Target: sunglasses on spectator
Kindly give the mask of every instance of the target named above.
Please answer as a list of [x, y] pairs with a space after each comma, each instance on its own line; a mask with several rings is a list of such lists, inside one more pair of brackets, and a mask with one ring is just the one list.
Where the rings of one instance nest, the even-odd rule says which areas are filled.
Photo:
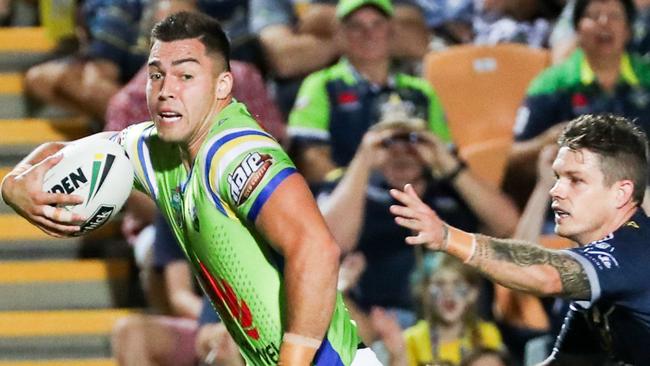
[[386, 138], [382, 140], [382, 147], [389, 147], [398, 143], [402, 143], [415, 145], [416, 144], [425, 143], [426, 141], [419, 133], [415, 132], [408, 132], [404, 133], [398, 133]]

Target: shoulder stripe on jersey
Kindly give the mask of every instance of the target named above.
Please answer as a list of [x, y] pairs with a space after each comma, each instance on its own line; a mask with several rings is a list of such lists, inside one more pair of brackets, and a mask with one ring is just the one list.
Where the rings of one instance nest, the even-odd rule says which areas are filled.
[[143, 177], [151, 194], [154, 199], [158, 196], [157, 187], [155, 180], [155, 176], [153, 172], [153, 168], [151, 164], [148, 147], [145, 139], [150, 136], [150, 135], [153, 130], [153, 126], [150, 126], [142, 132], [138, 139], [138, 144], [137, 149], [139, 157], [139, 161], [142, 168]]
[[251, 136], [263, 136], [272, 140], [275, 141], [270, 135], [262, 131], [249, 129], [230, 129], [214, 136], [208, 144], [209, 148], [206, 154], [205, 166], [204, 170], [203, 179], [205, 188], [207, 189], [215, 205], [224, 215], [229, 216], [219, 195], [211, 183], [210, 178], [210, 173], [213, 160], [217, 154], [217, 151], [229, 142], [240, 137]]
[[[216, 182], [220, 181], [225, 171], [230, 163], [242, 154], [248, 151], [267, 147], [274, 148], [279, 148], [277, 142], [272, 141], [265, 137], [248, 135], [238, 138], [235, 142], [234, 140], [224, 144], [221, 150], [214, 154], [213, 161], [214, 167], [211, 163], [210, 169], [211, 177], [216, 178]], [[212, 174], [216, 171], [216, 177]], [[215, 182], [210, 182], [214, 184]]]
[[134, 170], [134, 176], [137, 181], [150, 196], [152, 194], [147, 190], [149, 189], [144, 182], [142, 182], [141, 176], [144, 176], [144, 171], [140, 162], [138, 151], [138, 147], [139, 135], [134, 138], [128, 139], [125, 137], [129, 135], [124, 132], [132, 129], [128, 128], [123, 130], [121, 134], [124, 141], [124, 146], [125, 146]]
[[296, 172], [296, 169], [292, 167], [287, 167], [274, 176], [264, 187], [256, 198], [251, 207], [248, 213], [247, 217], [250, 222], [254, 222], [260, 211], [263, 206], [271, 195], [283, 180], [292, 174]]

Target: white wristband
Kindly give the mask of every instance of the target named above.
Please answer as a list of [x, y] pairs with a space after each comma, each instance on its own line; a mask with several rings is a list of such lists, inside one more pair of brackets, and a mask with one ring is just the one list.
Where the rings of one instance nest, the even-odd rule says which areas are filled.
[[477, 250], [477, 242], [476, 237], [473, 233], [472, 236], [472, 245], [470, 253], [467, 258], [462, 262], [466, 264], [467, 264], [471, 261], [475, 254]]
[[293, 333], [286, 332], [283, 336], [283, 341], [289, 343], [296, 345], [303, 346], [311, 348], [316, 349], [320, 348], [322, 341], [317, 339], [308, 337]]

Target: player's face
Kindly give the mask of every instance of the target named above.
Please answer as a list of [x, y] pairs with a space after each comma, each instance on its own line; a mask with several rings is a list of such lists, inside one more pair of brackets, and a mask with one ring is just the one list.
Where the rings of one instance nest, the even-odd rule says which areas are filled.
[[351, 14], [345, 20], [342, 27], [344, 38], [346, 53], [351, 60], [356, 60], [366, 62], [381, 61], [389, 57], [390, 24], [390, 20], [377, 9], [371, 6], [365, 6]]
[[427, 289], [432, 302], [436, 317], [446, 324], [454, 324], [462, 320], [465, 314], [473, 304], [476, 299], [476, 289], [469, 284], [457, 271], [449, 269], [442, 269], [433, 274], [431, 278]]
[[629, 40], [630, 34], [624, 6], [619, 0], [603, 0], [599, 1], [591, 1], [585, 10], [583, 16], [578, 23], [578, 37], [580, 45], [589, 56], [596, 57], [620, 56], [624, 52], [626, 44]]
[[209, 121], [216, 110], [217, 97], [216, 99], [217, 72], [215, 68], [215, 60], [207, 55], [205, 46], [196, 38], [165, 42], [156, 40], [151, 49], [148, 64], [147, 100], [150, 113], [159, 135], [165, 141], [186, 144], [191, 144], [209, 124], [204, 122]]
[[616, 185], [606, 186], [604, 176], [601, 169], [600, 159], [598, 155], [586, 149], [572, 150], [567, 147], [561, 147], [552, 167], [557, 177], [557, 181], [550, 191], [555, 218], [555, 231], [558, 235], [569, 238], [583, 244], [598, 240], [609, 233], [605, 232], [617, 211], [617, 190]]

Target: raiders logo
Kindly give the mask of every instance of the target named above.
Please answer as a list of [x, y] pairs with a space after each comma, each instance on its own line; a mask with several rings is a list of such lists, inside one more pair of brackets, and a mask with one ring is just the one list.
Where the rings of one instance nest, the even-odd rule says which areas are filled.
[[273, 160], [269, 154], [249, 153], [235, 169], [233, 173], [228, 175], [228, 182], [232, 199], [238, 206], [244, 203], [262, 180], [269, 168], [273, 164]]

